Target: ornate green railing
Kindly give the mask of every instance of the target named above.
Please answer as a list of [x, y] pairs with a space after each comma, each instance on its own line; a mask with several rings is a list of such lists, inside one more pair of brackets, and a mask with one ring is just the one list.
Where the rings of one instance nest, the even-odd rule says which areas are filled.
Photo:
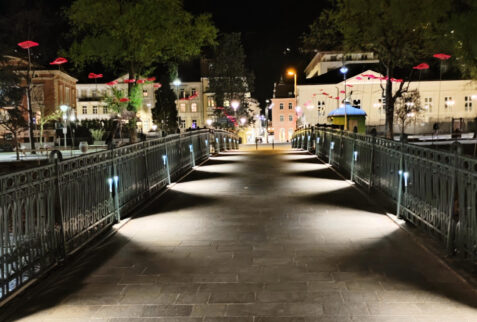
[[414, 224], [426, 228], [439, 236], [446, 244], [449, 252], [456, 252], [469, 259], [476, 260], [477, 254], [477, 159], [461, 155], [456, 145], [453, 153], [435, 150], [402, 142], [342, 131], [316, 127], [297, 130], [292, 138], [292, 147], [312, 151], [321, 159], [330, 164], [359, 185], [367, 188], [381, 190], [397, 203], [397, 215]]
[[219, 130], [213, 131], [202, 130], [183, 134], [169, 136], [83, 156], [7, 175], [0, 176], [0, 302], [66, 257], [72, 254], [141, 204], [155, 192], [188, 171], [196, 164], [207, 159], [211, 151], [231, 150], [238, 148], [238, 137], [232, 133]]

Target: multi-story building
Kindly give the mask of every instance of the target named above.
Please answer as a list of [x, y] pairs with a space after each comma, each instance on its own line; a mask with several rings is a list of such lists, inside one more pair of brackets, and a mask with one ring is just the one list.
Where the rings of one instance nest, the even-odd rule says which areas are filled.
[[[301, 125], [329, 123], [328, 114], [343, 103], [345, 95], [351, 104], [364, 110], [367, 114], [366, 123], [368, 131], [374, 128], [379, 132], [384, 131], [385, 117], [385, 102], [382, 89], [385, 85], [385, 79], [381, 74], [371, 69], [363, 69], [363, 66], [355, 65], [349, 65], [348, 78], [345, 82], [343, 76], [338, 70], [333, 70], [320, 76], [306, 80], [298, 86], [297, 104], [303, 113], [300, 117]], [[475, 130], [470, 128], [477, 116], [476, 104], [477, 96], [477, 82], [470, 80], [442, 80], [429, 78], [429, 80], [414, 81], [409, 84], [409, 91], [415, 90], [419, 92], [422, 112], [409, 117], [415, 118], [408, 127], [407, 133], [415, 134], [432, 133], [435, 123], [439, 124], [439, 133], [448, 133], [454, 130], [464, 131]], [[394, 91], [399, 85], [399, 79], [393, 85]], [[395, 131], [399, 130], [397, 122], [395, 122]]]
[[[115, 112], [108, 109], [104, 100], [107, 95], [111, 95], [111, 87], [113, 86], [123, 92], [125, 97], [127, 96], [128, 84], [124, 82], [129, 78], [127, 74], [113, 81], [118, 83], [114, 85], [108, 85], [104, 83], [96, 84], [92, 83], [84, 84], [77, 84], [77, 118], [80, 122], [83, 120], [100, 119], [109, 119], [113, 117]], [[139, 131], [145, 133], [149, 132], [153, 127], [153, 122], [151, 110], [155, 107], [155, 88], [153, 82], [145, 82], [141, 84], [143, 95], [143, 106], [137, 113]]]
[[[38, 143], [40, 134], [38, 125], [42, 118], [51, 114], [58, 110], [60, 106], [64, 104], [69, 105], [72, 109], [76, 109], [76, 87], [77, 79], [60, 70], [52, 70], [38, 69], [34, 66], [31, 76], [31, 82], [32, 86], [31, 93], [31, 104], [34, 117], [35, 128], [34, 132], [35, 140]], [[14, 57], [7, 57], [9, 65], [14, 66], [18, 66], [18, 71], [19, 75], [26, 75], [26, 66], [27, 62], [21, 59]], [[55, 130], [45, 130], [43, 134], [44, 142], [53, 142], [55, 138]], [[23, 146], [27, 146], [29, 142], [29, 136], [28, 131], [23, 131], [19, 136], [19, 142], [27, 143]], [[0, 135], [9, 137], [8, 133], [0, 126]], [[26, 87], [26, 77], [21, 77], [22, 81], [21, 86]], [[22, 105], [27, 108], [27, 99], [25, 94]], [[25, 114], [26, 119], [29, 117]]]
[[173, 88], [178, 98], [176, 102], [178, 114], [178, 122], [181, 129], [204, 127], [206, 124], [207, 114], [207, 110], [205, 107], [204, 97], [205, 87], [204, 80], [202, 77], [201, 81], [195, 82], [185, 82], [178, 85], [171, 84], [171, 88]]
[[272, 105], [272, 115], [274, 135], [274, 142], [280, 143], [285, 142], [289, 142], [296, 128], [297, 119], [301, 112], [299, 108], [297, 108], [296, 101], [293, 91], [293, 85], [284, 83], [282, 78], [279, 83], [275, 83], [273, 98], [271, 99]]

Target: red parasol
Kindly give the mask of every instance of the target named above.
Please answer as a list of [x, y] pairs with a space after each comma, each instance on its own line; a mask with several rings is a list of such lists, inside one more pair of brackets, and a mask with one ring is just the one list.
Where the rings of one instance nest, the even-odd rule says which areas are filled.
[[144, 84], [145, 82], [145, 80], [140, 79], [135, 82], [139, 84]]
[[446, 60], [450, 58], [451, 58], [451, 56], [446, 54], [440, 53], [436, 54], [435, 54], [432, 56], [441, 60]]
[[112, 81], [105, 84], [108, 84], [106, 85], [112, 86], [118, 84], [118, 82], [116, 81]]
[[352, 88], [350, 87], [352, 87], [354, 86], [349, 84], [345, 86]]
[[134, 79], [126, 79], [125, 78], [124, 83], [134, 83], [137, 81]]
[[156, 79], [156, 77], [151, 77], [147, 78], [147, 81], [155, 81]]
[[31, 41], [27, 40], [29, 41], [25, 41], [18, 43], [18, 47], [19, 46], [24, 49], [28, 49], [32, 47], [38, 46], [39, 44], [35, 42]]
[[413, 67], [413, 69], [420, 70], [424, 70], [429, 69], [429, 65], [426, 63], [422, 63], [418, 65]]
[[131, 100], [128, 98], [122, 98], [118, 101], [123, 102], [128, 102]]
[[[358, 77], [360, 76], [356, 77], [357, 80], [362, 80], [362, 77]], [[363, 76], [364, 76], [364, 75], [363, 74]]]
[[162, 86], [162, 84], [158, 83], [157, 83], [153, 85], [155, 89], [156, 88], [161, 88]]
[[89, 79], [93, 79], [102, 78], [103, 76], [103, 74], [101, 74], [89, 73], [88, 77]]
[[341, 90], [340, 93], [345, 93], [345, 91]]
[[55, 61], [48, 63], [51, 65], [60, 65], [65, 63], [69, 61], [68, 60], [62, 57], [59, 57], [54, 60]]

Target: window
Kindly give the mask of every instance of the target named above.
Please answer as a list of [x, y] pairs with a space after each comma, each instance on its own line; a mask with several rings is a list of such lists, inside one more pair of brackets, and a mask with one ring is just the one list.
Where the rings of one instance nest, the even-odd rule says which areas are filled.
[[215, 106], [215, 102], [213, 97], [208, 97], [208, 107], [213, 107]]
[[230, 105], [230, 104], [229, 100], [225, 100], [224, 102], [224, 106], [227, 107], [231, 106]]
[[87, 97], [88, 93], [87, 95], [87, 90], [83, 89], [81, 91], [81, 97]]
[[105, 105], [103, 108], [103, 114], [108, 114], [108, 109]]
[[87, 106], [82, 106], [82, 114], [87, 114]]
[[336, 55], [332, 55], [330, 58], [330, 61], [336, 61], [337, 60], [337, 56]]
[[93, 112], [92, 110], [93, 114], [97, 114], [98, 112], [98, 107], [97, 106], [93, 106]]
[[180, 90], [180, 98], [185, 98], [185, 90], [186, 89], [182, 88]]
[[288, 109], [291, 110], [293, 109], [293, 104], [290, 102], [288, 105]]
[[362, 57], [362, 60], [367, 60], [368, 59], [368, 55], [366, 54], [364, 54], [360, 57]]
[[185, 113], [186, 111], [186, 107], [185, 103], [181, 103], [180, 106], [180, 111], [181, 113]]
[[318, 116], [326, 114], [325, 113], [325, 102], [323, 101], [317, 101]]
[[289, 115], [289, 121], [293, 121], [293, 116], [291, 115]]
[[70, 105], [71, 104], [70, 89], [69, 87], [65, 87], [65, 100], [66, 104]]
[[445, 102], [444, 106], [445, 108], [449, 108], [453, 106], [455, 103], [452, 99], [452, 97], [445, 97], [444, 100], [444, 104]]
[[197, 112], [197, 104], [196, 103], [192, 103], [191, 106], [191, 112]]
[[283, 122], [284, 120], [284, 116], [282, 115], [280, 115], [280, 121]]
[[98, 97], [98, 91], [95, 89], [93, 89], [92, 92], [92, 97]]
[[284, 104], [282, 103], [280, 103], [280, 110], [283, 110], [284, 108]]
[[197, 93], [195, 88], [192, 88], [191, 91], [191, 95], [196, 95]]
[[185, 128], [186, 127], [186, 123], [185, 120], [180, 120], [180, 124], [181, 128]]
[[465, 96], [465, 111], [467, 111], [471, 112], [472, 110], [472, 97], [470, 96]]
[[432, 101], [432, 97], [428, 97], [424, 98], [424, 110], [425, 108], [428, 112], [432, 112], [432, 105], [433, 105]]
[[143, 89], [143, 96], [146, 97], [148, 96], [148, 92], [147, 89]]

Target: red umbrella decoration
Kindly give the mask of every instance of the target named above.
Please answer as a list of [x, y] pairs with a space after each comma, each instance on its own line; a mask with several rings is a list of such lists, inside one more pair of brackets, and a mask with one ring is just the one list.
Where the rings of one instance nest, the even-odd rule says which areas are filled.
[[121, 98], [119, 101], [123, 103], [124, 102], [128, 102], [131, 100], [128, 98]]
[[441, 53], [435, 54], [432, 56], [441, 60], [447, 60], [451, 58], [451, 56], [446, 54]]
[[135, 82], [139, 84], [144, 84], [145, 82], [145, 80], [140, 79]]
[[347, 84], [346, 86], [351, 88], [352, 86], [353, 88], [353, 85]]
[[126, 79], [122, 82], [127, 83], [134, 83], [137, 81], [134, 79]]
[[111, 86], [118, 84], [118, 82], [116, 81], [111, 81], [105, 84]]
[[403, 81], [403, 79], [399, 79], [391, 78], [391, 82], [393, 82], [402, 83]]
[[101, 74], [89, 73], [88, 76], [89, 79], [95, 79], [102, 78], [103, 76], [103, 74]]
[[426, 63], [422, 63], [418, 65], [413, 67], [413, 69], [420, 70], [424, 70], [429, 69], [429, 65]]
[[342, 94], [347, 93], [343, 90], [341, 90], [340, 93], [344, 93]]
[[60, 65], [65, 63], [69, 61], [68, 60], [62, 57], [59, 57], [57, 58], [53, 61], [48, 64], [52, 65]]
[[32, 47], [38, 46], [39, 44], [33, 41], [28, 41], [30, 40], [26, 41], [25, 41], [18, 43], [18, 47], [19, 46], [24, 49], [28, 49]]
[[153, 85], [155, 89], [156, 88], [161, 88], [162, 86], [162, 84], [158, 83], [157, 83]]
[[362, 77], [358, 76], [355, 78], [358, 80], [362, 80]]
[[150, 77], [146, 79], [148, 80], [146, 81], [152, 81], [152, 82], [156, 80], [156, 77]]

